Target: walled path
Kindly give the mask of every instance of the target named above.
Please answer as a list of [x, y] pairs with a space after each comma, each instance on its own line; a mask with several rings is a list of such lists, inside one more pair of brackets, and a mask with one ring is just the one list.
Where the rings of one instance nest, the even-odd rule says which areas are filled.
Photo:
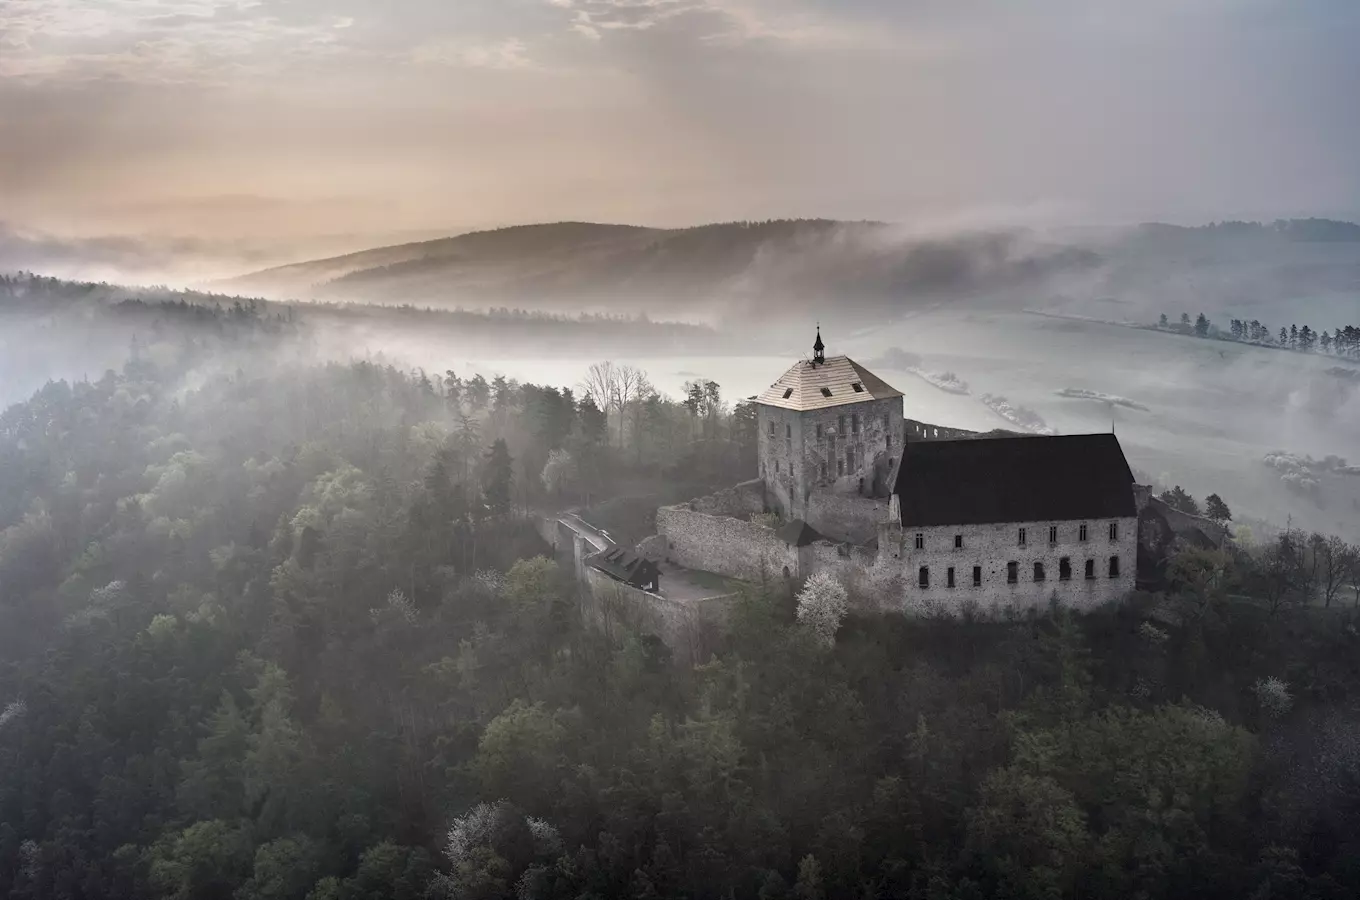
[[567, 512], [560, 515], [558, 520], [591, 544], [596, 551], [604, 551], [612, 548], [616, 545], [605, 532], [590, 525], [578, 515], [574, 513]]

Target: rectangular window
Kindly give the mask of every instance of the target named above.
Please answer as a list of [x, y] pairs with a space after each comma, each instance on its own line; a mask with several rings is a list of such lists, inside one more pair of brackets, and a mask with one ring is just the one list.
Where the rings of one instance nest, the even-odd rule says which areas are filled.
[[1118, 522], [1112, 522], [1109, 526], [1109, 541], [1118, 541]]
[[1058, 542], [1058, 530], [1057, 526], [1050, 526], [1049, 531], [1049, 544], [1055, 544]]
[[1119, 557], [1116, 555], [1109, 558], [1109, 578], [1118, 578], [1120, 574], [1120, 562]]
[[929, 588], [929, 567], [923, 565], [919, 570], [919, 586], [923, 589]]
[[1026, 546], [1027, 542], [1027, 536], [1025, 528], [1022, 527], [1018, 529], [1018, 544], [1022, 547]]
[[1044, 564], [1041, 562], [1034, 562], [1033, 579], [1036, 582], [1043, 582], [1045, 579], [1045, 575]]
[[791, 424], [786, 424], [786, 440], [791, 440]]
[[781, 470], [781, 466], [780, 461], [776, 460], [775, 468], [777, 475]]
[[816, 432], [816, 438], [820, 440], [823, 436], [823, 427], [820, 423], [816, 425], [815, 434]]
[[860, 425], [859, 418], [858, 414], [852, 414], [852, 433], [858, 434], [860, 430]]
[[1085, 578], [1088, 580], [1093, 580], [1096, 578], [1095, 567], [1095, 563], [1094, 559], [1087, 559], [1085, 563]]
[[1084, 523], [1079, 526], [1079, 542], [1085, 542], [1088, 540], [1088, 526]]
[[1060, 581], [1066, 581], [1071, 580], [1072, 572], [1071, 561], [1069, 557], [1062, 557], [1060, 560], [1060, 566], [1059, 573]]
[[916, 550], [924, 550], [924, 535], [918, 532], [915, 536], [915, 540], [914, 545]]
[[846, 423], [845, 416], [841, 414], [838, 418], [838, 433], [843, 434], [845, 433]]
[[954, 540], [954, 549], [963, 549], [963, 535], [955, 535]]
[[1018, 563], [1014, 561], [1007, 562], [1007, 582], [1010, 584], [1016, 584], [1018, 581]]
[[769, 437], [773, 438], [775, 434], [775, 423], [771, 420], [768, 424], [768, 433]]
[[955, 567], [947, 567], [947, 588], [955, 588]]
[[974, 587], [980, 587], [982, 582], [982, 570], [981, 566], [973, 566], [973, 575], [972, 579]]

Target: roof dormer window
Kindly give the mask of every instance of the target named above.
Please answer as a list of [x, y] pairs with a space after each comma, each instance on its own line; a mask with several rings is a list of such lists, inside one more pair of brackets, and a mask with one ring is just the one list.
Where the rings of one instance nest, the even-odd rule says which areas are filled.
[[793, 388], [787, 388], [783, 394], [783, 399], [789, 399], [793, 392]]
[[861, 382], [853, 382], [852, 385], [853, 390], [857, 393], [861, 393], [865, 391]]
[[832, 393], [831, 389], [827, 387], [821, 388], [821, 392], [823, 396], [828, 398], [832, 397]]

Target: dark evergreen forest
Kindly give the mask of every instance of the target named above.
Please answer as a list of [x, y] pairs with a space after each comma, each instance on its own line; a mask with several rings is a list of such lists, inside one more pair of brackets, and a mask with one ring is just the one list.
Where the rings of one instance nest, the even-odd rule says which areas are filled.
[[756, 584], [741, 596], [719, 653], [697, 668], [681, 668], [654, 636], [592, 632], [580, 623], [576, 584], [552, 562], [529, 517], [539, 509], [585, 504], [625, 517], [618, 510], [729, 483], [754, 468], [751, 407], [723, 403], [719, 385], [700, 381], [677, 403], [598, 371], [601, 393], [371, 365], [292, 362], [301, 325], [239, 305], [193, 311], [173, 305], [137, 309], [148, 324], [121, 370], [80, 382], [54, 382], [0, 414], [0, 896], [29, 899], [358, 900], [362, 898], [914, 898], [1340, 898], [1360, 895], [1360, 631], [1350, 602], [1290, 603], [1290, 585], [1248, 554], [1189, 552], [1171, 564], [1169, 590], [1080, 617], [1058, 609], [998, 622], [848, 617], [829, 648], [797, 623], [790, 587]]

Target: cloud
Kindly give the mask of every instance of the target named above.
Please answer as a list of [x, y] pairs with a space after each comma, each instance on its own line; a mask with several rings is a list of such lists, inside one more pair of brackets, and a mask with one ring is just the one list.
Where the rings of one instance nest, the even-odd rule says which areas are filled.
[[277, 71], [281, 62], [321, 57], [333, 52], [340, 32], [353, 25], [354, 18], [307, 12], [279, 0], [19, 0], [3, 0], [0, 11], [0, 78], [85, 80], [110, 77], [139, 81], [175, 82], [212, 79], [221, 69]]
[[446, 40], [422, 44], [411, 50], [410, 59], [418, 64], [499, 70], [528, 69], [534, 67], [525, 42], [518, 38], [508, 38], [488, 43], [476, 43], [459, 40]]

